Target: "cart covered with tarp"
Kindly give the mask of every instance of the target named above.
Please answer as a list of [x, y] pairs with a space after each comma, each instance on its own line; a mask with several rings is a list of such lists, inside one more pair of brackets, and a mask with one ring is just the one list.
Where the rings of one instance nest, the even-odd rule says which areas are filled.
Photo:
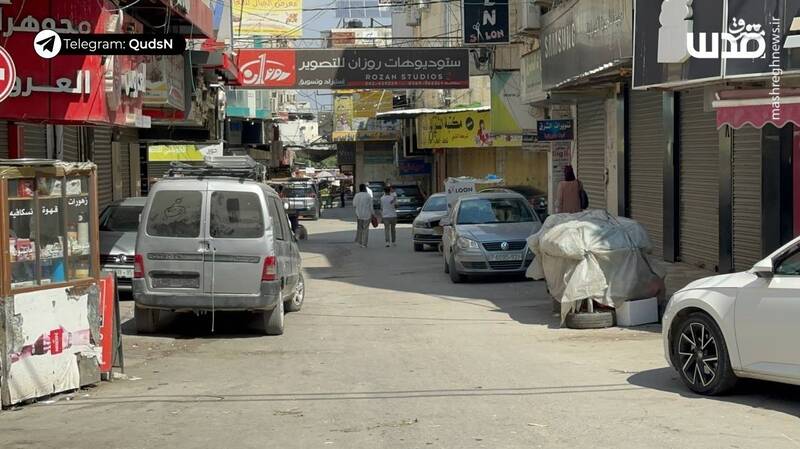
[[572, 214], [558, 214], [548, 217], [539, 232], [529, 237], [528, 244], [535, 256], [534, 261], [527, 271], [527, 276], [537, 280], [545, 279], [551, 295], [561, 303], [561, 317], [563, 322], [568, 314], [577, 311], [583, 300], [588, 299], [607, 307], [617, 307], [626, 301], [660, 296], [663, 292], [664, 270], [660, 263], [650, 256], [652, 246], [647, 233], [641, 224], [628, 218], [616, 217], [602, 210], [591, 210]]

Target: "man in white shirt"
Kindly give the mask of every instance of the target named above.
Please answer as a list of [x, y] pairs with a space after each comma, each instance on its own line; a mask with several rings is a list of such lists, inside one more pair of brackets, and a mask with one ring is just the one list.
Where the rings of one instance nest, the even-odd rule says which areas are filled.
[[394, 192], [394, 188], [388, 186], [384, 188], [384, 195], [380, 198], [382, 218], [384, 224], [386, 247], [392, 246], [396, 246], [396, 226], [397, 222], [396, 201], [396, 195]]
[[354, 196], [353, 200], [357, 221], [356, 243], [360, 245], [361, 247], [366, 248], [368, 244], [369, 228], [373, 214], [373, 209], [372, 196], [367, 191], [365, 184], [359, 184], [359, 192]]

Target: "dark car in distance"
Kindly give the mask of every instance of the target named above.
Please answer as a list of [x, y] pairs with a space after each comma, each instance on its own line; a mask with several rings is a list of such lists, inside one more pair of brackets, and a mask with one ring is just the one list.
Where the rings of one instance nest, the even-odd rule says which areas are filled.
[[418, 186], [414, 185], [393, 185], [394, 191], [396, 198], [395, 208], [397, 213], [398, 221], [413, 221], [420, 212], [425, 202], [425, 198]]

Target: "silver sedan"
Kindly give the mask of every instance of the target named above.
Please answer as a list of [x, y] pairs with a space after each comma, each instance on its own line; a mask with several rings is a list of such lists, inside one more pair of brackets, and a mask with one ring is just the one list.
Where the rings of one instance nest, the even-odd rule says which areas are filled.
[[444, 229], [442, 242], [445, 271], [454, 283], [462, 282], [466, 276], [473, 275], [502, 274], [523, 274], [533, 260], [533, 254], [527, 247], [527, 238], [541, 228], [541, 222], [523, 196], [509, 191], [482, 193], [463, 196], [457, 201], [449, 215], [440, 221]]

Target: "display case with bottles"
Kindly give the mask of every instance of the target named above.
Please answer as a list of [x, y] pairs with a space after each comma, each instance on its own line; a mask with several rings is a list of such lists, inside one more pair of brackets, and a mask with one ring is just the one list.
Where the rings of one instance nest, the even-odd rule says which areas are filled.
[[94, 164], [22, 159], [18, 160], [0, 160], [0, 292], [2, 318], [7, 332], [0, 336], [0, 368], [2, 372], [0, 390], [3, 406], [77, 387], [93, 381], [97, 363], [98, 294], [99, 258], [96, 171]]

